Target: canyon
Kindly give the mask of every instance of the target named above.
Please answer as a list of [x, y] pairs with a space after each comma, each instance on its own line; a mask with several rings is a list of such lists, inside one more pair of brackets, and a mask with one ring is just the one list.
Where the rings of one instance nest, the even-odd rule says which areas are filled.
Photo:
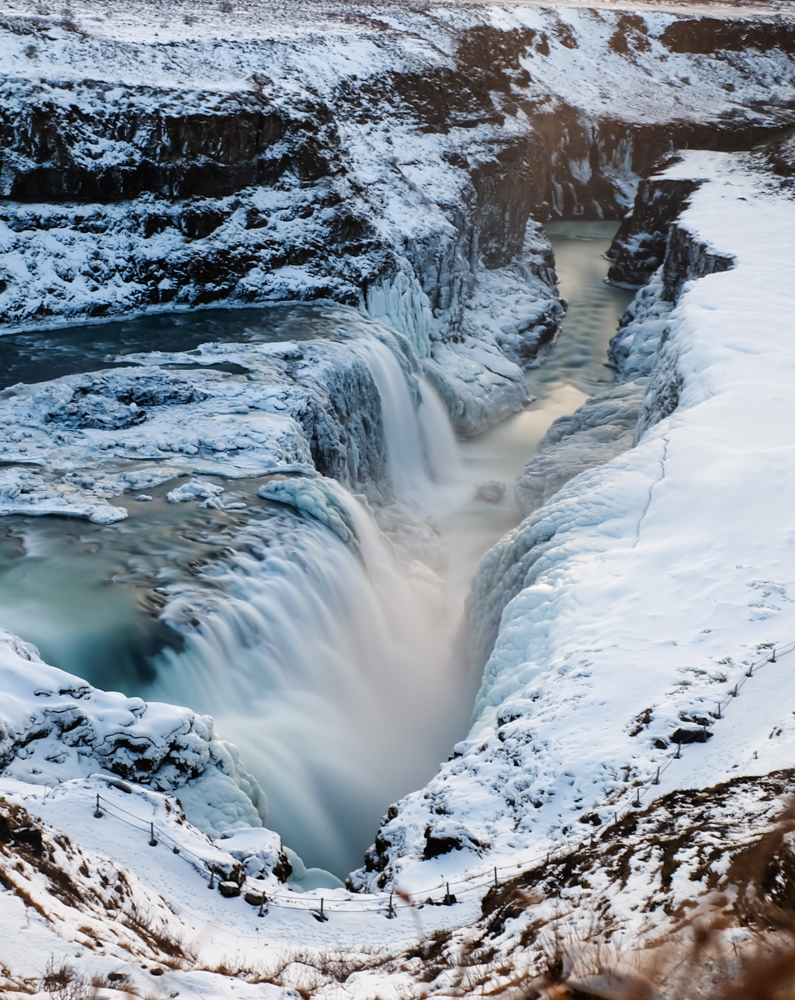
[[[753, 890], [731, 874], [748, 851], [775, 834], [790, 786], [787, 658], [792, 636], [789, 440], [794, 24], [779, 6], [681, 8], [442, 4], [222, 4], [216, 9], [73, 3], [60, 16], [17, 2], [3, 14], [0, 170], [0, 773], [3, 912], [18, 953], [0, 960], [7, 987], [34, 993], [46, 979], [41, 954], [102, 990], [202, 990], [204, 995], [462, 995], [542, 988], [554, 935], [595, 933], [636, 951], [656, 933], [687, 934], [686, 911], [713, 907], [727, 922], [723, 944], [755, 942], [739, 928]], [[323, 967], [328, 948], [339, 948], [346, 976]]]

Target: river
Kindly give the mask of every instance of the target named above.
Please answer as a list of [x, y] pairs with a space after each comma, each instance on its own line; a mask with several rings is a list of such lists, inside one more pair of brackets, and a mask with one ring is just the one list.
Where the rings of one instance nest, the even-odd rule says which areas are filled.
[[[422, 428], [434, 438], [441, 480], [422, 495], [423, 514], [434, 518], [450, 560], [437, 577], [417, 565], [400, 568], [371, 519], [351, 501], [361, 543], [360, 557], [320, 525], [257, 498], [258, 479], [227, 482], [227, 500], [239, 501], [240, 509], [226, 512], [165, 502], [168, 484], [150, 491], [154, 499], [146, 504], [126, 503], [129, 519], [107, 527], [59, 518], [5, 517], [0, 524], [0, 625], [37, 644], [46, 660], [102, 687], [185, 705], [215, 717], [217, 731], [240, 748], [244, 762], [266, 790], [269, 823], [308, 863], [342, 875], [358, 865], [388, 804], [426, 781], [466, 730], [476, 682], [463, 677], [449, 650], [478, 559], [521, 518], [512, 483], [554, 419], [577, 408], [588, 395], [612, 384], [606, 348], [631, 295], [606, 284], [604, 253], [617, 226], [610, 222], [550, 224], [561, 290], [570, 305], [558, 338], [526, 379], [533, 401], [521, 412], [485, 434], [455, 446], [429, 394]], [[154, 349], [191, 350], [204, 340], [235, 342], [244, 326], [246, 339], [267, 342], [333, 336], [316, 307], [298, 305], [287, 308], [183, 314], [0, 338], [0, 361], [5, 385], [107, 367], [120, 355]], [[505, 484], [505, 494], [494, 503], [477, 492], [485, 481]], [[405, 428], [404, 401], [390, 403], [391, 418]], [[402, 448], [412, 436], [392, 435]]]

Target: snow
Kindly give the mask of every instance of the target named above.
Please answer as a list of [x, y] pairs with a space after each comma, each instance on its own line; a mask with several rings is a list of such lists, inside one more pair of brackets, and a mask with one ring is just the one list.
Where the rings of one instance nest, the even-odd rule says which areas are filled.
[[[338, 197], [372, 221], [368, 252], [272, 268], [258, 260], [220, 289], [233, 303], [322, 295], [356, 304], [328, 307], [341, 329], [333, 339], [277, 345], [225, 344], [125, 358], [130, 367], [11, 387], [0, 395], [0, 514], [69, 514], [107, 525], [127, 514], [111, 500], [184, 477], [167, 499], [224, 506], [223, 488], [201, 477], [274, 477], [259, 493], [302, 514], [295, 541], [249, 527], [249, 552], [209, 571], [229, 586], [226, 614], [206, 595], [183, 675], [217, 655], [217, 691], [233, 664], [240, 688], [222, 694], [251, 702], [264, 651], [242, 653], [250, 636], [248, 567], [257, 559], [295, 563], [295, 551], [310, 552], [319, 575], [360, 605], [357, 639], [389, 626], [388, 612], [405, 603], [404, 629], [414, 641], [436, 608], [419, 606], [371, 520], [367, 505], [415, 495], [434, 479], [439, 408], [421, 410], [433, 384], [465, 434], [518, 411], [528, 398], [521, 370], [561, 313], [545, 269], [546, 242], [531, 222], [513, 260], [491, 260], [488, 225], [462, 219], [477, 168], [493, 165], [496, 144], [527, 140], [534, 127], [524, 107], [649, 124], [733, 114], [737, 80], [747, 121], [772, 124], [766, 103], [789, 99], [792, 65], [784, 51], [735, 51], [729, 59], [669, 52], [661, 38], [678, 14], [645, 13], [646, 44], [628, 61], [610, 47], [619, 12], [469, 7], [390, 11], [365, 26], [330, 17], [326, 34], [292, 14], [257, 20], [248, 3], [228, 18], [159, 11], [155, 38], [146, 4], [106, 13], [86, 31], [11, 14], [0, 50], [11, 81], [5, 101], [12, 117], [43, 94], [58, 108], [131, 107], [140, 116], [267, 98], [284, 117], [315, 128], [311, 99], [335, 100], [344, 83], [453, 66], [463, 28], [535, 29], [550, 49], [525, 44], [523, 102], [502, 121], [424, 131], [403, 120], [339, 120], [339, 178], [319, 181], [309, 194], [296, 179], [194, 204], [227, 214], [210, 236], [192, 239], [175, 225], [145, 240], [139, 227], [174, 210], [170, 199], [147, 193], [119, 204], [10, 205], [0, 231], [7, 330], [82, 316], [194, 305], [198, 283], [159, 280], [160, 301], [137, 273], [143, 262], [215, 260], [240, 247], [257, 259], [266, 237], [248, 219], [270, 214], [272, 244], [321, 242], [326, 231], [301, 213], [315, 201], [322, 222]], [[749, 666], [792, 638], [792, 442], [794, 202], [783, 199], [748, 156], [690, 152], [664, 177], [703, 180], [677, 229], [690, 241], [694, 268], [706, 247], [735, 259], [734, 269], [686, 283], [672, 309], [662, 300], [662, 273], [642, 292], [612, 352], [626, 383], [556, 425], [517, 489], [531, 516], [484, 559], [470, 602], [473, 658], [487, 659], [472, 730], [425, 788], [402, 799], [356, 882], [369, 888], [395, 885], [440, 897], [447, 878], [462, 901], [423, 909], [421, 935], [475, 921], [492, 869], [537, 861], [551, 848], [582, 843], [582, 818], [607, 822], [632, 799], [786, 767], [793, 757], [791, 653], [749, 674]], [[267, 927], [269, 956], [304, 941], [308, 947], [406, 945], [417, 939], [416, 910], [387, 921], [387, 894], [353, 899], [332, 876], [306, 867], [292, 851], [294, 894], [276, 884], [282, 845], [262, 824], [265, 803], [238, 750], [215, 736], [208, 716], [106, 692], [42, 663], [33, 648], [5, 633], [0, 634], [2, 795], [45, 820], [57, 862], [104, 908], [106, 871], [123, 872], [135, 902], [201, 946], [203, 960], [262, 956], [259, 926]], [[25, 975], [41, 973], [41, 955], [75, 949], [82, 967], [107, 970], [140, 948], [128, 923], [106, 956], [95, 954], [87, 929], [109, 943], [107, 913], [70, 914], [27, 860], [16, 873], [52, 915], [51, 927], [4, 891], [0, 927]], [[209, 996], [275, 996], [307, 984], [295, 971], [280, 986], [247, 984], [211, 973], [168, 968], [162, 987]], [[273, 896], [266, 925], [245, 902], [206, 891], [209, 865], [230, 876], [238, 864]], [[87, 129], [77, 157], [116, 168], [138, 154]], [[631, 148], [619, 142], [610, 163], [622, 205], [634, 187]], [[318, 596], [285, 573], [263, 581], [303, 610]], [[707, 719], [713, 737], [673, 757], [672, 732]], [[428, 662], [395, 641], [389, 656], [406, 671], [429, 675]], [[255, 746], [273, 738], [257, 718], [232, 736]], [[394, 504], [375, 513], [407, 537], [415, 527]], [[175, 622], [197, 594], [174, 588], [167, 612]], [[321, 702], [299, 707], [320, 735], [329, 722]], [[378, 600], [356, 586], [365, 575], [356, 556], [382, 585]], [[368, 727], [382, 724], [368, 692], [358, 692]], [[387, 708], [399, 717], [412, 708], [399, 688]], [[573, 156], [570, 174], [583, 184], [591, 161]], [[328, 600], [319, 646], [338, 623]], [[73, 15], [83, 27], [96, 9], [78, 2]], [[313, 920], [319, 897], [330, 905], [329, 923]], [[563, 210], [567, 191], [553, 181], [553, 208]], [[351, 991], [374, 995], [367, 973]], [[385, 757], [401, 749], [382, 731]], [[10, 184], [20, 163], [7, 163], [3, 183]], [[237, 364], [245, 375], [211, 368]], [[438, 716], [431, 696], [421, 709]]]
[[[45, 785], [78, 779], [100, 770], [165, 790], [181, 789], [186, 798], [197, 783], [201, 786], [192, 812], [198, 824], [215, 831], [241, 824], [261, 824], [262, 792], [240, 761], [235, 749], [214, 737], [212, 719], [181, 708], [97, 690], [79, 678], [42, 663], [35, 648], [0, 629], [0, 671], [3, 695], [0, 748], [4, 776], [33, 784]], [[215, 794], [207, 794], [207, 784], [212, 778]]]
[[[233, 478], [325, 472], [376, 497], [389, 498], [393, 479], [404, 489], [402, 455], [396, 441], [413, 426], [418, 437], [417, 409], [420, 405], [417, 361], [403, 337], [348, 307], [329, 304], [324, 313], [338, 323], [344, 343], [324, 339], [299, 343], [202, 345], [197, 351], [124, 356], [135, 365], [12, 387], [0, 394], [1, 459], [7, 466], [0, 473], [0, 511], [4, 513], [69, 514], [108, 524], [127, 516], [124, 508], [107, 501], [181, 476], [222, 475]], [[194, 478], [169, 491], [171, 503], [218, 497], [223, 487]], [[212, 366], [230, 362], [246, 370], [246, 375], [233, 375]], [[386, 438], [392, 440], [391, 464], [387, 470]], [[414, 461], [422, 464], [422, 446], [417, 445]]]
[[[671, 788], [708, 787], [736, 774], [763, 774], [790, 764], [792, 673], [787, 659], [750, 679], [725, 710], [727, 721], [714, 719], [717, 708], [766, 649], [791, 642], [795, 629], [791, 511], [792, 394], [795, 357], [789, 332], [795, 301], [788, 270], [793, 251], [795, 206], [760, 169], [754, 157], [690, 151], [662, 176], [705, 179], [676, 226], [697, 244], [735, 258], [735, 268], [687, 282], [667, 322], [668, 337], [656, 356], [645, 399], [646, 431], [630, 451], [624, 428], [620, 455], [575, 477], [484, 558], [468, 606], [474, 659], [497, 639], [486, 666], [471, 733], [423, 791], [401, 801], [398, 815], [381, 829], [389, 878], [410, 879], [418, 867], [439, 871], [439, 862], [420, 861], [428, 837], [451, 837], [460, 848], [444, 855], [446, 870], [464, 870], [482, 856], [497, 860], [523, 850], [543, 851], [567, 835], [576, 840], [580, 818], [597, 813], [603, 823], [634, 794], [633, 781], [647, 781], [673, 756], [672, 732], [705, 717], [715, 735], [705, 747], [698, 743], [669, 767], [659, 788], [644, 789], [644, 801]], [[595, 400], [565, 425], [587, 425], [594, 410], [612, 420], [610, 396]], [[679, 384], [677, 407], [669, 413], [659, 407], [659, 391], [673, 380]], [[565, 479], [577, 435], [559, 453]], [[537, 461], [555, 474], [552, 448]], [[636, 396], [631, 383], [612, 396]]]

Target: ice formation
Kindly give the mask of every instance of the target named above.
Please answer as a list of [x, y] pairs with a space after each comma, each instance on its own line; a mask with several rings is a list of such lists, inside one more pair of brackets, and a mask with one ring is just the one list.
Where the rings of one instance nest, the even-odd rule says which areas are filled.
[[[0, 315], [5, 333], [161, 311], [301, 300], [324, 314], [325, 333], [268, 344], [249, 339], [127, 354], [82, 372], [9, 386], [0, 394], [0, 515], [70, 515], [118, 531], [136, 497], [228, 519], [213, 541], [220, 549], [160, 587], [158, 613], [182, 642], [160, 649], [149, 701], [107, 693], [43, 663], [29, 644], [0, 635], [0, 787], [14, 820], [0, 836], [21, 858], [3, 893], [28, 980], [42, 949], [80, 948], [81, 963], [101, 962], [86, 928], [120, 960], [135, 952], [136, 913], [148, 906], [164, 926], [191, 927], [217, 971], [167, 972], [164, 985], [216, 995], [282, 995], [291, 988], [229, 981], [216, 973], [230, 953], [258, 954], [250, 901], [206, 892], [208, 880], [248, 877], [273, 899], [268, 945], [407, 942], [416, 928], [380, 889], [427, 890], [435, 904], [422, 914], [429, 932], [480, 920], [487, 882], [472, 882], [453, 907], [446, 881], [563, 851], [597, 882], [606, 867], [584, 847], [590, 831], [613, 826], [639, 860], [616, 914], [682, 904], [682, 885], [657, 885], [643, 846], [670, 826], [685, 784], [700, 814], [719, 824], [733, 808], [764, 820], [760, 796], [782, 801], [795, 730], [786, 708], [787, 670], [748, 667], [792, 638], [790, 494], [792, 201], [781, 195], [793, 160], [786, 140], [756, 155], [693, 151], [658, 172], [652, 165], [681, 146], [745, 149], [791, 121], [793, 27], [785, 16], [524, 7], [357, 8], [356, 23], [325, 7], [304, 24], [294, 11], [159, 12], [156, 33], [145, 2], [101, 16], [80, 0], [62, 20], [37, 15], [20, 2], [0, 24], [3, 59], [0, 254]], [[352, 888], [374, 892], [357, 899], [261, 828], [265, 802], [245, 763], [260, 752], [286, 782], [290, 732], [334, 772], [331, 734], [372, 740], [344, 780], [364, 788], [373, 758], [405, 752], [389, 722], [402, 714], [435, 731], [440, 759], [453, 740], [458, 706], [442, 715], [431, 680], [418, 711], [398, 677], [428, 678], [439, 619], [438, 542], [415, 506], [455, 465], [450, 424], [471, 435], [518, 411], [528, 401], [522, 368], [540, 362], [562, 313], [541, 218], [622, 215], [645, 176], [613, 252], [612, 280], [642, 288], [610, 350], [621, 383], [555, 424], [516, 485], [527, 518], [486, 556], [474, 582], [461, 644], [482, 676], [472, 728], [434, 778], [390, 808]], [[113, 942], [108, 914], [86, 902], [79, 927], [33, 855], [36, 842], [100, 907], [119, 866], [127, 884], [122, 938]], [[322, 778], [298, 800], [308, 830], [341, 855], [346, 832], [326, 830], [319, 806], [339, 788]], [[218, 737], [207, 716], [158, 701], [194, 689], [246, 754]], [[25, 898], [40, 902], [48, 892], [65, 937], [20, 919]], [[291, 705], [278, 680], [289, 669], [309, 678], [317, 700]], [[332, 716], [322, 686], [347, 689], [352, 716]], [[333, 927], [307, 912], [320, 897], [338, 906]], [[372, 970], [343, 989], [361, 997], [378, 993]], [[615, 817], [641, 798], [652, 805], [639, 824]], [[289, 870], [307, 905], [276, 896]], [[275, 692], [267, 718], [261, 678], [270, 671]], [[713, 711], [738, 695], [742, 711]]]

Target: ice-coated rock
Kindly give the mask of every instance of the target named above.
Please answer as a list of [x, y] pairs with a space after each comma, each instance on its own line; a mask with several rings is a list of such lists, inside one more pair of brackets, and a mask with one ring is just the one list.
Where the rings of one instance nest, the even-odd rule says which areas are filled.
[[350, 501], [335, 481], [322, 478], [295, 477], [287, 479], [274, 480], [260, 487], [258, 493], [262, 498], [279, 502], [290, 506], [320, 522], [332, 531], [347, 545], [358, 551], [358, 540], [349, 505]]
[[[0, 460], [7, 464], [0, 473], [0, 513], [65, 513], [107, 523], [126, 517], [125, 509], [108, 503], [109, 498], [146, 489], [188, 473], [197, 477], [168, 491], [168, 502], [218, 498], [223, 488], [197, 478], [203, 475], [239, 477], [319, 473], [382, 501], [392, 499], [395, 482], [400, 488], [410, 459], [423, 467], [422, 447], [418, 442], [413, 457], [400, 454], [401, 437], [412, 427], [419, 436], [418, 411], [421, 400], [418, 360], [404, 337], [349, 308], [329, 303], [325, 320], [338, 323], [338, 338], [293, 343], [208, 344], [193, 352], [158, 352], [127, 356], [129, 367], [68, 376], [34, 385], [20, 385], [0, 396]], [[245, 376], [210, 366], [222, 364], [247, 371]]]
[[573, 414], [558, 418], [541, 441], [536, 454], [527, 463], [517, 479], [515, 490], [517, 501], [526, 517], [545, 503], [569, 481], [585, 470], [604, 463], [633, 446], [635, 429], [646, 392], [645, 380], [625, 384], [591, 398]]
[[168, 492], [166, 498], [169, 503], [175, 504], [188, 502], [194, 500], [215, 498], [224, 492], [224, 488], [216, 484], [209, 483], [194, 479]]
[[475, 492], [475, 498], [481, 500], [491, 503], [499, 503], [504, 497], [506, 491], [506, 487], [505, 483], [495, 480], [491, 480], [483, 483], [477, 486]]
[[261, 825], [266, 813], [266, 804], [258, 784], [246, 771], [235, 748], [215, 738], [211, 719], [186, 709], [97, 690], [84, 681], [42, 662], [35, 647], [0, 629], [0, 683], [3, 693], [0, 723], [0, 767], [4, 775], [34, 784], [52, 785], [87, 776], [99, 770], [154, 789], [179, 795], [189, 817], [199, 828], [215, 833], [241, 826]]

